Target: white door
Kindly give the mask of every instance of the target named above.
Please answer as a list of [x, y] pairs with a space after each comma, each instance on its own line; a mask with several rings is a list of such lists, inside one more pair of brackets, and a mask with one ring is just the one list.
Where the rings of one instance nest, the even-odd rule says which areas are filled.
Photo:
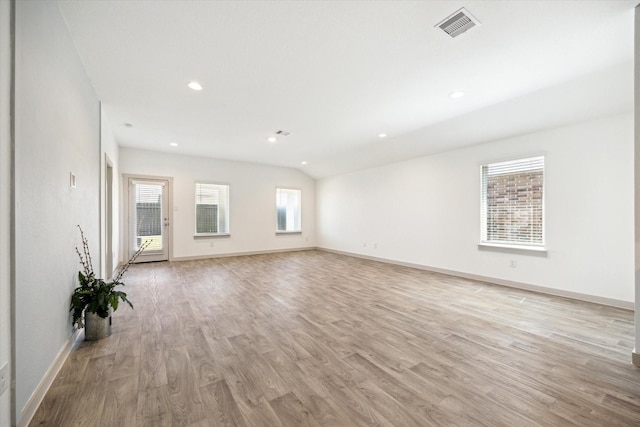
[[129, 208], [129, 216], [128, 221], [129, 237], [128, 252], [130, 257], [147, 241], [151, 242], [140, 255], [136, 262], [164, 261], [169, 259], [170, 230], [169, 225], [169, 181], [161, 179], [128, 178]]

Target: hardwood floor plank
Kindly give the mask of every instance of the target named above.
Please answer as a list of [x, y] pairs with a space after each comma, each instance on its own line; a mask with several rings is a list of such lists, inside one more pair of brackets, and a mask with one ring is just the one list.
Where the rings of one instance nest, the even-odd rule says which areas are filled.
[[311, 359], [307, 359], [297, 363], [305, 374], [309, 385], [314, 391], [327, 399], [331, 399], [339, 409], [340, 411], [344, 413], [350, 422], [357, 425], [378, 426], [388, 426], [393, 424], [378, 412], [366, 399], [355, 386], [349, 387], [333, 374], [324, 373], [321, 367]]
[[136, 417], [138, 426], [168, 426], [172, 424], [172, 417], [171, 406], [169, 400], [169, 393], [167, 385], [140, 390], [138, 396]]
[[104, 427], [116, 426], [131, 427], [136, 427], [138, 390], [137, 383], [137, 377], [121, 377], [110, 380], [107, 386], [109, 391], [105, 395], [105, 401], [102, 414], [97, 425]]
[[41, 404], [31, 421], [29, 426], [62, 426], [69, 417], [69, 414], [73, 412], [73, 407], [77, 398], [77, 384], [55, 384], [48, 390], [46, 398]]
[[289, 358], [286, 353], [276, 350], [265, 355], [267, 362], [277, 371], [286, 383], [289, 388], [298, 396], [313, 417], [320, 424], [324, 426], [343, 426], [348, 424], [347, 419], [342, 412], [335, 406], [331, 400], [317, 394], [309, 385], [305, 379], [305, 374], [295, 362], [303, 359], [293, 358]]
[[207, 412], [199, 392], [199, 383], [190, 360], [186, 347], [176, 347], [168, 350], [166, 362], [168, 385], [168, 398], [171, 412], [173, 416], [173, 425], [180, 426], [185, 426], [192, 423], [197, 422], [207, 417]]
[[222, 379], [214, 383], [202, 387], [201, 390], [205, 404], [208, 408], [208, 418], [212, 424], [209, 425], [232, 426], [242, 427], [246, 425], [226, 380]]
[[267, 400], [261, 396], [255, 404], [250, 407], [247, 406], [242, 403], [239, 404], [240, 411], [246, 420], [248, 425], [260, 427], [285, 427], [282, 423]]
[[189, 343], [186, 347], [192, 369], [199, 387], [214, 383], [222, 379], [222, 375], [215, 357], [212, 357], [213, 351], [201, 328], [200, 329], [190, 333], [190, 338]]
[[155, 341], [153, 337], [143, 336], [141, 340], [143, 349], [140, 358], [139, 386], [141, 390], [149, 388], [162, 386], [168, 384], [166, 365], [166, 352], [163, 347], [157, 347], [154, 345], [147, 345], [144, 343], [155, 343], [161, 341]]
[[317, 422], [306, 408], [302, 402], [292, 391], [281, 396], [271, 400], [269, 403], [278, 417], [284, 425], [294, 426], [310, 426], [312, 427], [319, 426], [318, 422]]
[[419, 415], [409, 411], [406, 411], [406, 407], [400, 403], [372, 381], [368, 380], [359, 384], [358, 389], [370, 402], [372, 406], [378, 409], [385, 418], [392, 421], [395, 426], [419, 426], [424, 425], [425, 420], [420, 417]]

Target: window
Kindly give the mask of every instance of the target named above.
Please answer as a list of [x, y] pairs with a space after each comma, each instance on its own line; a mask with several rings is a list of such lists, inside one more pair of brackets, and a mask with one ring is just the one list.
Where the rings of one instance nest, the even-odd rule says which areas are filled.
[[196, 211], [195, 213], [196, 235], [204, 235], [229, 234], [229, 185], [224, 185], [201, 183], [196, 183], [195, 194]]
[[544, 248], [544, 199], [543, 195], [544, 179], [544, 156], [528, 158], [484, 165], [481, 168], [481, 242], [487, 244], [527, 247], [540, 249]]
[[276, 195], [276, 206], [277, 232], [301, 232], [301, 190], [277, 188]]

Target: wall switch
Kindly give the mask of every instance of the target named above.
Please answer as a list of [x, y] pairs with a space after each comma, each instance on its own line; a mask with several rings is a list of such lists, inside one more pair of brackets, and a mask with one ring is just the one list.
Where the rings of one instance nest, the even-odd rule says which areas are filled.
[[8, 389], [9, 383], [8, 364], [6, 361], [0, 368], [0, 395], [1, 395]]

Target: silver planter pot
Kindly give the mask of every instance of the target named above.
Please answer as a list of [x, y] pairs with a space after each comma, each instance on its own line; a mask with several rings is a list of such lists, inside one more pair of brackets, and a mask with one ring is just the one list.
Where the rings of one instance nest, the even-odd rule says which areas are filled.
[[111, 335], [111, 313], [107, 318], [103, 318], [96, 314], [85, 311], [85, 340], [93, 341], [102, 339]]

